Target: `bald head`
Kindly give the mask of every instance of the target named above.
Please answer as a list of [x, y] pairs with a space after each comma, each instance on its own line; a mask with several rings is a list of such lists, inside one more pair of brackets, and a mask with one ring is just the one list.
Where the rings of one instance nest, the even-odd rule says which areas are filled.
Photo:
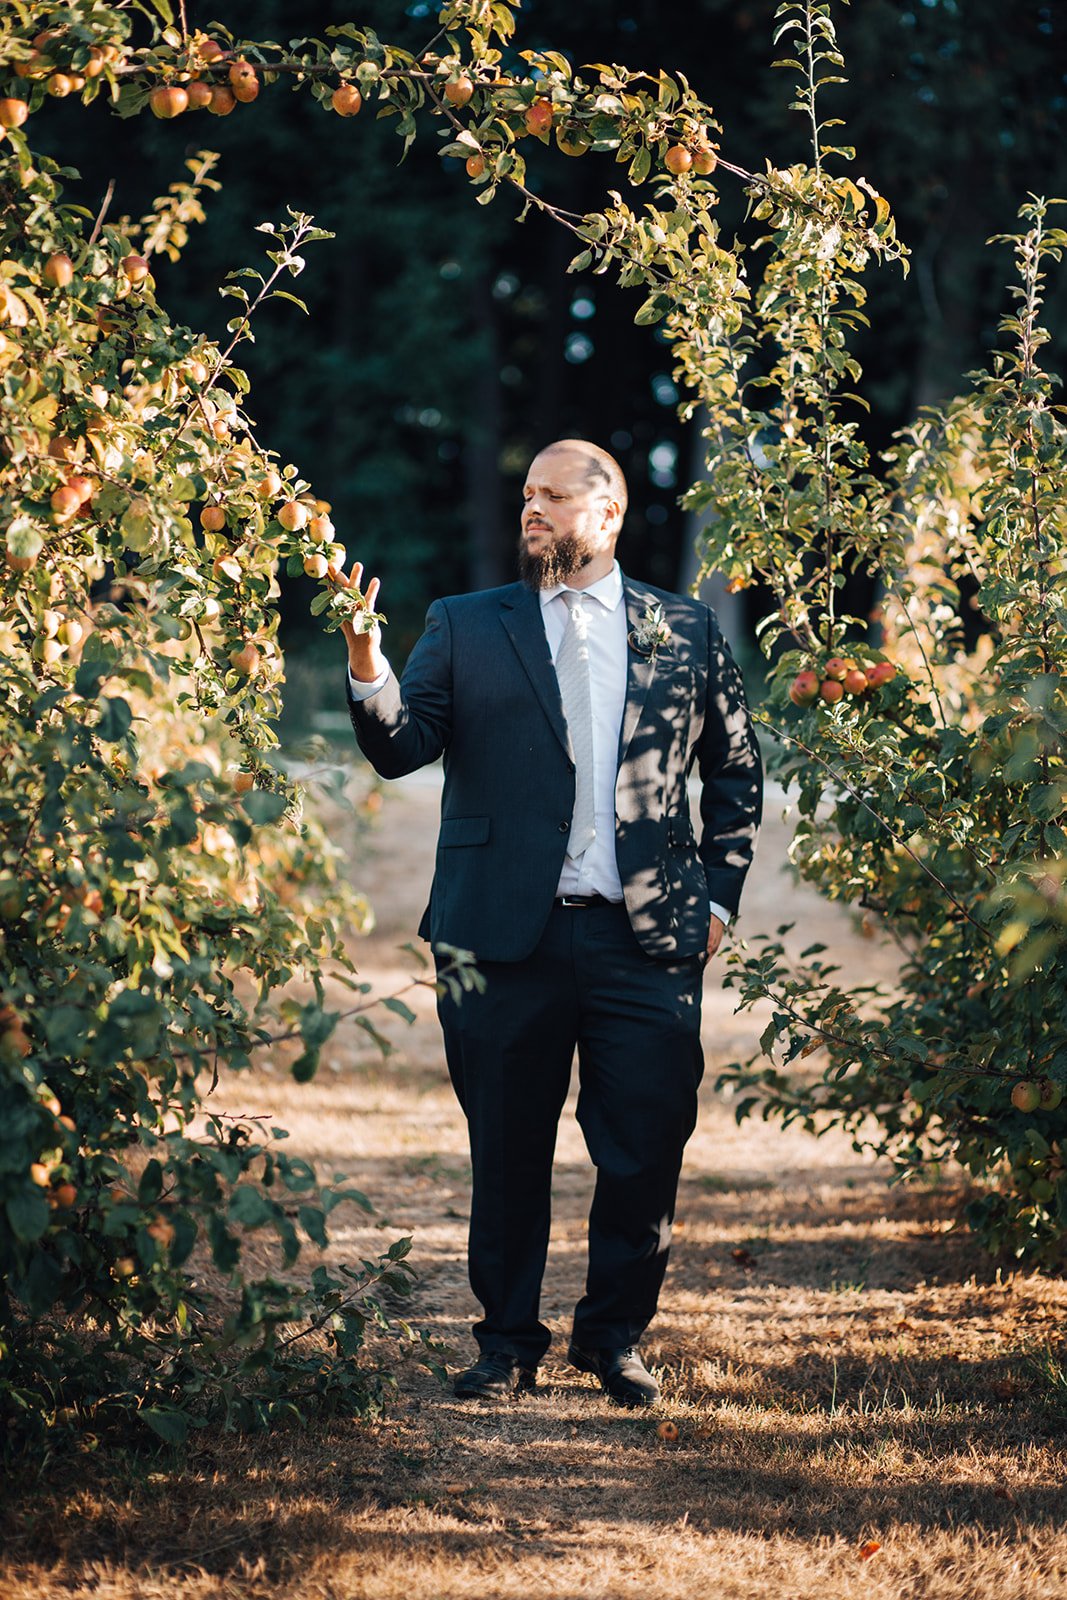
[[522, 533], [519, 546], [520, 576], [533, 588], [548, 588], [564, 582], [579, 588], [602, 577], [614, 566], [614, 551], [627, 503], [626, 481], [616, 460], [600, 447], [581, 439], [563, 439], [546, 446], [531, 463], [523, 490]]
[[599, 499], [616, 501], [620, 509], [620, 521], [627, 508], [628, 498], [627, 484], [622, 469], [613, 456], [596, 444], [582, 439], [563, 439], [546, 446], [535, 459], [536, 464], [546, 459], [568, 457], [578, 468], [583, 485], [590, 494]]

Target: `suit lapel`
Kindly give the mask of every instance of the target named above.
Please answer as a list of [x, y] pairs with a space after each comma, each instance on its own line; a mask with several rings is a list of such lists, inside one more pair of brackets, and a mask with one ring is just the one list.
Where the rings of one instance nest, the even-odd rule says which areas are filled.
[[[620, 769], [639, 721], [656, 670], [656, 664], [654, 655], [643, 655], [633, 648], [627, 639], [627, 685], [618, 752], [618, 764]], [[628, 636], [641, 624], [646, 608], [655, 602], [656, 597], [639, 585], [624, 577], [624, 602], [626, 607]]]
[[538, 595], [518, 584], [501, 602], [501, 620], [553, 730], [567, 754], [571, 755], [568, 732], [563, 712], [558, 682], [552, 662]]

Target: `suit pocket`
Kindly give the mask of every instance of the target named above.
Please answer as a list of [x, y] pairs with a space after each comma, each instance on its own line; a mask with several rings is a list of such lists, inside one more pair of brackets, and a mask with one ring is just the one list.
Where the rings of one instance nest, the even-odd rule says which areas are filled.
[[696, 841], [690, 816], [686, 814], [678, 814], [667, 817], [667, 831], [668, 843], [672, 848], [687, 849], [696, 849]]
[[441, 848], [461, 847], [482, 845], [488, 843], [490, 832], [490, 818], [486, 816], [478, 817], [444, 818], [441, 822], [438, 843]]

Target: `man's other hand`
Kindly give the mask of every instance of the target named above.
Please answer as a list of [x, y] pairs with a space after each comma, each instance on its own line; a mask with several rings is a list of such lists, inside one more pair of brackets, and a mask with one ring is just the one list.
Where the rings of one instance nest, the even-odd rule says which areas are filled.
[[710, 923], [706, 954], [708, 961], [717, 952], [725, 932], [726, 924], [713, 912], [710, 917]]

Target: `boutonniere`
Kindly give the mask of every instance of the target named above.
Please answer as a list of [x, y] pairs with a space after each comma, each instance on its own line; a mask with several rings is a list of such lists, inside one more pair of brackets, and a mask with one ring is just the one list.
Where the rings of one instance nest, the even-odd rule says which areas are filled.
[[661, 648], [669, 646], [672, 636], [672, 631], [664, 616], [661, 602], [651, 602], [646, 608], [642, 618], [637, 627], [628, 632], [628, 642], [633, 649], [639, 653], [653, 659]]

